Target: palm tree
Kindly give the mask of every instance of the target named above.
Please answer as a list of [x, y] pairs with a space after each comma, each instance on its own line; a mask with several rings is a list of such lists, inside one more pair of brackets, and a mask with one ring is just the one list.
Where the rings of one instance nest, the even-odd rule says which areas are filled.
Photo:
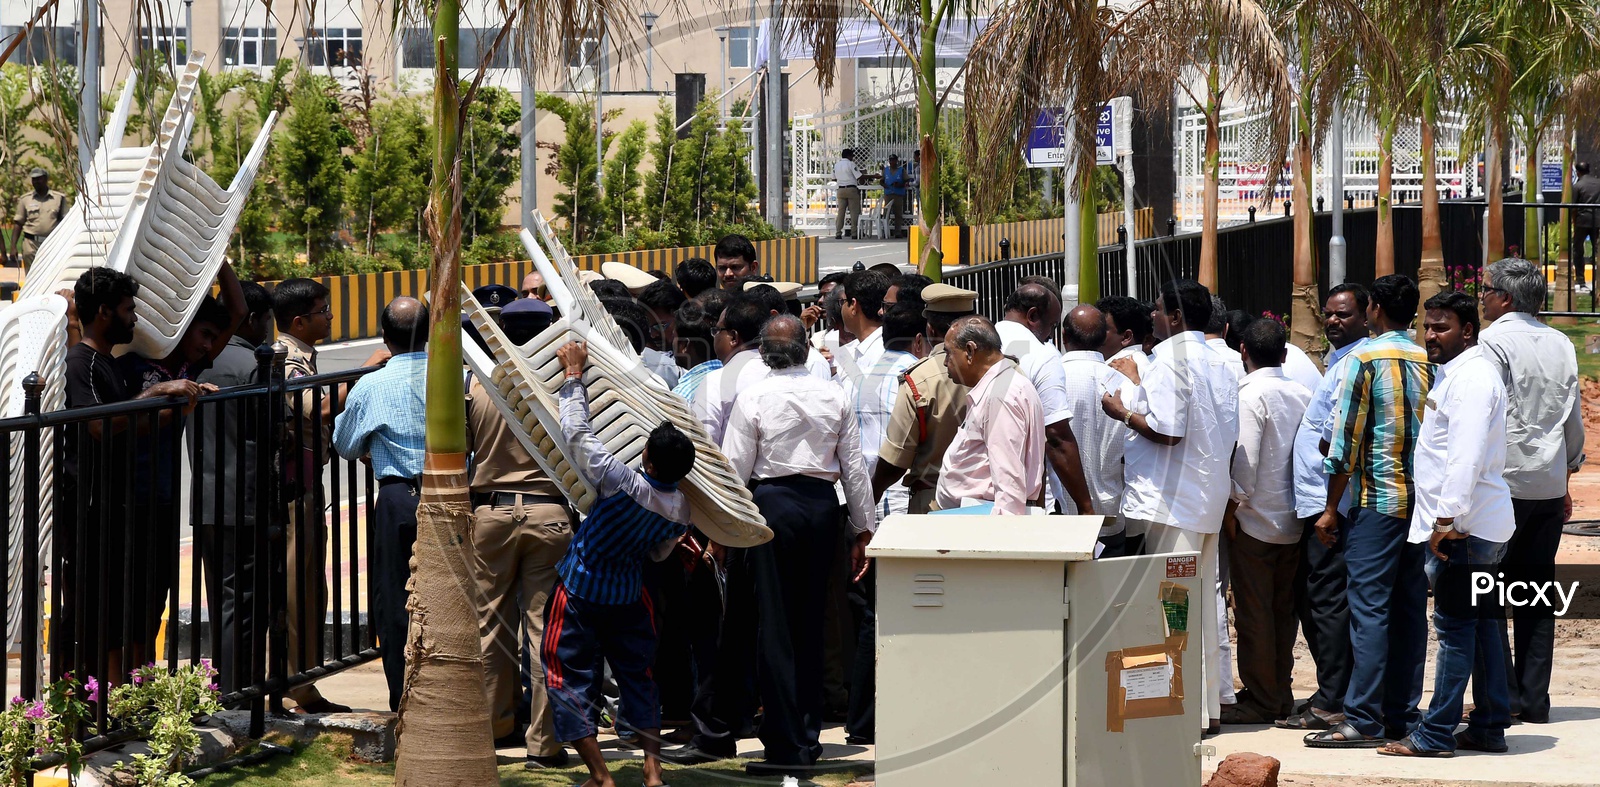
[[[466, 457], [467, 448], [460, 315], [462, 214], [461, 135], [467, 111], [487, 70], [479, 70], [471, 85], [462, 86], [459, 75], [461, 0], [408, 0], [396, 8], [396, 24], [431, 18], [436, 59], [433, 112], [436, 146], [426, 219], [433, 252], [430, 292], [429, 359], [426, 384], [426, 449], [410, 602], [411, 624], [406, 645], [407, 679], [401, 702], [396, 777], [398, 785], [498, 785], [489, 713], [483, 690], [483, 657], [479, 639], [476, 584], [472, 579], [470, 519]], [[483, 58], [486, 63], [515, 31], [525, 68], [556, 62], [568, 42], [582, 40], [588, 31], [627, 30], [638, 21], [636, 4], [628, 1], [543, 3], [526, 0], [501, 5], [508, 18]]]
[[1384, 46], [1365, 47], [1361, 53], [1361, 69], [1353, 77], [1354, 93], [1363, 97], [1366, 110], [1376, 125], [1379, 152], [1374, 277], [1392, 274], [1395, 270], [1394, 248], [1393, 196], [1394, 142], [1401, 125], [1415, 114], [1415, 100], [1405, 76], [1405, 66], [1390, 43], [1404, 41], [1408, 35], [1408, 19], [1391, 4], [1378, 2], [1372, 4], [1376, 17], [1371, 26], [1375, 36]]

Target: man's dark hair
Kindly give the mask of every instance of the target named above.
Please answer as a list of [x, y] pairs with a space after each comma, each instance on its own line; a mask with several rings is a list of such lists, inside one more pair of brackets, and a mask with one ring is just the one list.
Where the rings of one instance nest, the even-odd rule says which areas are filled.
[[1025, 276], [1018, 282], [1017, 288], [1027, 284], [1036, 284], [1041, 286], [1050, 291], [1057, 301], [1062, 301], [1061, 288], [1052, 277], [1037, 274]]
[[1242, 310], [1230, 310], [1224, 313], [1224, 321], [1227, 327], [1225, 342], [1230, 348], [1238, 352], [1243, 352], [1240, 348], [1244, 332], [1257, 318]]
[[672, 314], [688, 299], [675, 283], [669, 280], [659, 280], [646, 287], [638, 297], [639, 302], [646, 307], [665, 314]]
[[761, 329], [771, 316], [770, 309], [753, 293], [741, 293], [734, 296], [725, 307], [721, 318], [725, 327], [735, 332], [742, 344], [759, 340]]
[[1459, 291], [1440, 292], [1429, 298], [1424, 305], [1425, 310], [1445, 310], [1454, 313], [1463, 327], [1469, 325], [1473, 326], [1473, 335], [1476, 336], [1480, 328], [1479, 309], [1477, 299]]
[[1049, 288], [1034, 282], [1021, 284], [1008, 295], [1003, 307], [1003, 314], [1015, 312], [1025, 316], [1031, 310], [1036, 310], [1042, 316], [1047, 313], [1055, 301], [1055, 296]]
[[272, 293], [274, 317], [279, 330], [288, 330], [295, 318], [306, 316], [311, 313], [317, 300], [329, 298], [329, 289], [320, 282], [306, 278], [291, 278], [278, 283]]
[[605, 297], [600, 299], [600, 304], [619, 326], [627, 337], [635, 353], [640, 353], [645, 346], [651, 320], [650, 315], [641, 304], [630, 298], [615, 298]]
[[845, 280], [849, 274], [842, 271], [835, 271], [824, 276], [819, 280], [818, 285], [819, 289], [824, 286], [831, 283], [837, 284]]
[[1577, 162], [1575, 165], [1575, 171], [1581, 176], [1589, 174], [1590, 170], [1590, 165], [1586, 162]]
[[1165, 313], [1169, 315], [1180, 309], [1183, 313], [1185, 328], [1191, 331], [1204, 331], [1209, 324], [1212, 312], [1211, 294], [1205, 286], [1194, 280], [1185, 278], [1169, 280], [1162, 284], [1159, 291], [1159, 299], [1163, 305]]
[[748, 263], [755, 263], [757, 259], [757, 253], [753, 244], [746, 236], [738, 234], [730, 234], [721, 238], [717, 243], [714, 249], [714, 257], [718, 259], [741, 258]]
[[649, 435], [646, 450], [650, 458], [655, 479], [663, 483], [674, 484], [686, 477], [693, 467], [696, 457], [696, 449], [690, 438], [668, 421], [662, 421]]
[[926, 306], [922, 296], [922, 291], [934, 282], [928, 277], [920, 274], [902, 274], [893, 284], [898, 287], [897, 296], [897, 305], [912, 305], [918, 313]]
[[96, 266], [90, 268], [80, 275], [74, 286], [73, 304], [82, 323], [87, 324], [94, 321], [103, 307], [115, 310], [124, 300], [136, 297], [139, 286], [132, 276], [109, 268]]
[[712, 288], [691, 299], [700, 304], [714, 326], [733, 296], [731, 293], [717, 288]]
[[1334, 286], [1328, 290], [1328, 298], [1341, 294], [1350, 293], [1358, 308], [1364, 313], [1370, 304], [1370, 297], [1367, 288], [1358, 283], [1346, 282]]
[[855, 151], [851, 148], [844, 148], [841, 152], [841, 158], [852, 159]]
[[693, 298], [708, 290], [713, 289], [717, 286], [717, 278], [716, 269], [711, 262], [703, 258], [695, 257], [678, 264], [674, 273], [674, 279], [679, 287], [687, 297]]
[[1132, 331], [1135, 342], [1143, 342], [1151, 331], [1151, 307], [1134, 298], [1126, 296], [1107, 296], [1097, 301], [1096, 306], [1102, 313], [1111, 315], [1118, 329]]
[[1275, 320], [1262, 318], [1252, 321], [1243, 329], [1241, 339], [1241, 352], [1251, 359], [1255, 367], [1261, 368], [1281, 366], [1285, 351], [1287, 334], [1283, 325]]
[[957, 319], [969, 315], [944, 312], [925, 312], [925, 317], [927, 324], [927, 329], [932, 333], [927, 337], [930, 343], [936, 344], [941, 343]]
[[273, 296], [261, 285], [255, 282], [240, 282], [249, 318], [274, 310]]
[[229, 309], [218, 300], [210, 295], [205, 295], [197, 310], [194, 322], [209, 324], [225, 332], [231, 331], [238, 326], [231, 325], [232, 317]]
[[925, 329], [926, 321], [922, 316], [921, 309], [902, 302], [891, 308], [885, 313], [882, 326], [884, 349], [910, 352], [912, 343]]
[[632, 295], [626, 286], [618, 281], [607, 279], [597, 279], [589, 282], [589, 287], [596, 297], [602, 300], [609, 298], [615, 298], [632, 299]]
[[770, 316], [773, 311], [780, 315], [790, 313], [788, 301], [776, 288], [768, 284], [757, 284], [759, 285], [743, 291], [742, 295], [748, 296], [763, 304]]
[[417, 302], [415, 309], [405, 308], [397, 308], [395, 301], [391, 301], [384, 309], [380, 317], [381, 334], [384, 342], [400, 352], [416, 352], [424, 350], [428, 341], [429, 325], [429, 311], [427, 305]]
[[857, 303], [865, 319], [875, 322], [880, 322], [883, 303], [889, 287], [889, 279], [881, 273], [869, 269], [850, 273], [840, 285], [844, 291], [844, 297]]
[[1224, 301], [1218, 296], [1214, 294], [1210, 298], [1211, 308], [1210, 317], [1205, 327], [1205, 333], [1221, 336], [1227, 327], [1228, 310]]
[[1390, 322], [1401, 325], [1408, 325], [1415, 319], [1419, 296], [1419, 291], [1415, 283], [1410, 278], [1400, 274], [1390, 274], [1377, 279], [1371, 284], [1370, 293], [1371, 300], [1380, 307]]
[[698, 299], [691, 299], [683, 304], [674, 314], [675, 333], [678, 339], [692, 344], [698, 343], [705, 347], [708, 357], [715, 357], [714, 346], [715, 328], [718, 315], [710, 313], [703, 302]]

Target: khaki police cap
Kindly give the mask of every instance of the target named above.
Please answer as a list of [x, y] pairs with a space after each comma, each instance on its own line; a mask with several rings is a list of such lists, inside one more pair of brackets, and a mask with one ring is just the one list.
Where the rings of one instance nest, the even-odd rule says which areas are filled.
[[577, 277], [580, 284], [587, 287], [591, 282], [607, 278], [596, 271], [585, 269], [577, 271]]
[[649, 273], [631, 265], [616, 261], [608, 261], [601, 264], [601, 273], [605, 278], [617, 281], [625, 286], [633, 296], [637, 296], [646, 288], [658, 280]]
[[925, 312], [958, 315], [975, 313], [978, 293], [941, 283], [927, 285], [922, 291], [922, 297], [925, 304]]
[[758, 286], [765, 285], [773, 288], [783, 297], [790, 300], [795, 299], [802, 285], [792, 282], [768, 282], [748, 281], [743, 284], [743, 290], [748, 291]]

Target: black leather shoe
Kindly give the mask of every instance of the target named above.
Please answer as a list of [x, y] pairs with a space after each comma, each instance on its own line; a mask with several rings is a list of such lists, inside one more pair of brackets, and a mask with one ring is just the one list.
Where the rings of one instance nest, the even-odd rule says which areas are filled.
[[721, 761], [727, 759], [732, 759], [734, 755], [719, 755], [710, 753], [690, 745], [687, 745], [678, 749], [661, 752], [661, 759], [667, 762], [679, 765], [697, 765]]
[[524, 746], [526, 742], [526, 736], [525, 731], [521, 729], [517, 729], [507, 735], [494, 740], [493, 745], [495, 749], [515, 748]]
[[871, 736], [847, 735], [845, 741], [847, 745], [863, 746], [866, 745], [873, 745], [874, 740]]
[[546, 756], [527, 755], [525, 762], [525, 770], [563, 769], [569, 765], [569, 756], [564, 749], [554, 755]]

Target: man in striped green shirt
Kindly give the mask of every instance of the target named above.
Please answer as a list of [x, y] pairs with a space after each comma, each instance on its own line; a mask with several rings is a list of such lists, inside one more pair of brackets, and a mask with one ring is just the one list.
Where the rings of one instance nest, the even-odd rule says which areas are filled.
[[[1402, 738], [1418, 720], [1426, 652], [1427, 632], [1424, 545], [1406, 543], [1414, 496], [1413, 454], [1435, 370], [1424, 351], [1406, 333], [1416, 314], [1419, 294], [1415, 283], [1405, 276], [1391, 275], [1378, 278], [1371, 287], [1368, 317], [1376, 337], [1340, 362], [1341, 387], [1336, 396], [1336, 407], [1327, 428], [1325, 468], [1330, 477], [1326, 509], [1316, 524], [1316, 536], [1330, 548], [1342, 540], [1349, 576], [1347, 587], [1354, 663], [1345, 701], [1346, 722], [1306, 736], [1307, 745], [1320, 748], [1369, 748], [1381, 745], [1385, 738]], [[1338, 508], [1348, 486], [1351, 493], [1349, 511], [1341, 528]]]

